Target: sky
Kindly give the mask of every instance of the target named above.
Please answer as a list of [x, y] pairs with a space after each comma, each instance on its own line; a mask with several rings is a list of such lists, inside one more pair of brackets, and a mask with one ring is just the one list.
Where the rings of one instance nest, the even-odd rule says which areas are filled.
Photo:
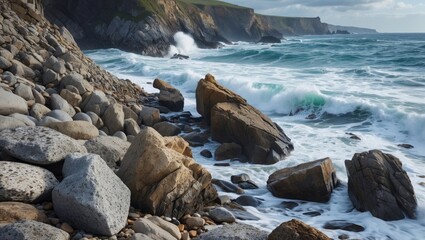
[[315, 17], [319, 16], [323, 22], [336, 25], [363, 27], [376, 29], [379, 32], [425, 32], [425, 0], [223, 0], [223, 1], [243, 6], [254, 8], [257, 13], [280, 16], [305, 17]]

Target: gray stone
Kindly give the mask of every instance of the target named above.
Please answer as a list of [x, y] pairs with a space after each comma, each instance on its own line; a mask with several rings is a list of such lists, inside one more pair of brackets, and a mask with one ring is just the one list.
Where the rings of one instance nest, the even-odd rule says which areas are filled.
[[178, 226], [161, 218], [157, 216], [153, 216], [153, 217], [148, 218], [149, 220], [158, 226], [165, 230], [177, 239], [179, 239], [181, 238], [181, 234], [179, 230]]
[[53, 189], [53, 202], [55, 211], [61, 220], [70, 224], [74, 227], [91, 233], [110, 236], [115, 234], [125, 227], [130, 206], [130, 191], [125, 185], [105, 163], [98, 155], [90, 154], [86, 155], [78, 154], [71, 154], [65, 160], [63, 168], [64, 180]]
[[59, 95], [57, 94], [52, 94], [51, 97], [51, 104], [52, 110], [54, 110], [58, 109], [63, 111], [69, 114], [69, 116], [73, 117], [75, 114], [76, 113], [73, 107], [64, 99]]
[[81, 102], [82, 102], [82, 98], [78, 93], [74, 93], [66, 89], [62, 89], [60, 93], [60, 96], [66, 100], [70, 105], [74, 107], [78, 107]]
[[15, 89], [15, 94], [25, 99], [26, 100], [34, 100], [34, 96], [33, 96], [31, 87], [25, 84], [20, 83]]
[[160, 122], [158, 123], [157, 123], [152, 127], [156, 130], [163, 136], [175, 136], [181, 133], [181, 129], [177, 126], [171, 123], [167, 122]]
[[49, 112], [44, 116], [47, 116], [52, 117], [59, 120], [60, 121], [65, 122], [69, 121], [73, 121], [73, 120], [67, 112], [60, 110], [53, 110]]
[[50, 109], [43, 105], [38, 103], [35, 103], [32, 107], [30, 111], [30, 116], [31, 116], [37, 119], [37, 120], [41, 120], [45, 115], [51, 111]]
[[106, 162], [108, 166], [112, 168], [116, 167], [116, 163], [122, 160], [125, 154], [130, 146], [130, 143], [121, 139], [116, 137], [106, 136], [99, 136], [99, 137], [87, 141], [84, 145], [89, 153], [98, 154]]
[[8, 154], [25, 162], [41, 165], [46, 165], [61, 161], [68, 154], [77, 152], [81, 153], [85, 153], [87, 152], [84, 146], [80, 145], [77, 141], [63, 134], [49, 128], [41, 127], [20, 127], [12, 130], [4, 130], [0, 132], [0, 149], [1, 149]]
[[68, 233], [60, 229], [44, 223], [28, 220], [30, 221], [22, 221], [7, 225], [1, 228], [0, 229], [0, 239], [9, 240], [30, 240], [34, 239], [41, 240], [69, 240], [70, 238]]
[[40, 92], [35, 89], [32, 89], [32, 93], [34, 97], [36, 103], [38, 103], [44, 105], [46, 104], [46, 101], [44, 97]]
[[128, 135], [131, 135], [136, 136], [140, 131], [141, 130], [139, 126], [135, 120], [131, 118], [129, 119], [125, 119], [124, 124], [125, 133]]
[[139, 115], [140, 120], [141, 118], [141, 123], [147, 126], [152, 126], [156, 123], [160, 122], [161, 118], [160, 117], [160, 113], [158, 109], [144, 106], [142, 110]]
[[26, 66], [20, 62], [15, 60], [12, 60], [12, 67], [10, 67], [10, 71], [14, 74], [21, 77], [29, 79], [33, 79], [35, 76], [35, 72], [30, 68]]
[[82, 102], [80, 106], [83, 110], [85, 112], [93, 111], [94, 110], [96, 106], [98, 107], [98, 111], [94, 111], [97, 115], [100, 115], [102, 113], [101, 110], [103, 106], [107, 106], [109, 105], [109, 101], [104, 92], [97, 90], [96, 90], [92, 92], [89, 97], [88, 97]]
[[5, 91], [4, 89], [0, 87], [0, 115], [9, 115], [13, 113], [17, 113], [28, 114], [28, 107], [26, 101], [21, 97], [14, 94], [10, 92]]
[[225, 208], [221, 207], [217, 207], [212, 209], [208, 212], [209, 214], [209, 216], [214, 222], [219, 223], [227, 222], [228, 223], [232, 223], [236, 221], [236, 219], [234, 215], [229, 211]]
[[8, 60], [5, 58], [1, 56], [0, 57], [0, 69], [4, 69], [5, 70], [11, 67], [12, 65], [12, 63]]
[[264, 231], [252, 226], [244, 224], [238, 223], [233, 224], [225, 225], [221, 227], [216, 228], [205, 233], [200, 235], [196, 240], [218, 240], [216, 239], [225, 240], [266, 240], [268, 236], [268, 232]]
[[37, 126], [46, 126], [52, 123], [61, 122], [61, 121], [55, 118], [48, 116], [44, 116], [39, 122], [38, 120]]
[[132, 119], [137, 122], [138, 122], [138, 114], [136, 113], [130, 108], [126, 106], [123, 106], [124, 116], [125, 119]]
[[59, 76], [56, 72], [51, 69], [46, 69], [48, 70], [44, 71], [42, 78], [44, 86], [50, 83], [54, 83], [58, 81], [59, 80]]
[[140, 219], [140, 220], [133, 222], [133, 226], [132, 227], [135, 232], [144, 234], [154, 239], [159, 240], [176, 240], [176, 238], [166, 231], [149, 220], [147, 219]]
[[132, 236], [131, 240], [156, 240], [144, 234], [140, 233], [136, 233]]
[[66, 68], [64, 62], [61, 61], [63, 60], [59, 61], [58, 61], [54, 63], [52, 67], [54, 71], [58, 73], [59, 74], [64, 74], [66, 72]]
[[27, 126], [24, 122], [14, 118], [13, 117], [5, 116], [0, 115], [0, 131], [6, 129], [13, 129], [18, 127]]
[[52, 173], [45, 169], [35, 166], [17, 162], [0, 161], [0, 201], [17, 201], [31, 203], [50, 199], [52, 190], [58, 183], [58, 181]]
[[118, 131], [114, 133], [113, 136], [121, 139], [122, 140], [127, 141], [127, 137], [125, 133], [121, 131]]
[[18, 120], [24, 122], [26, 126], [36, 126], [36, 124], [37, 120], [34, 118], [30, 116], [18, 113], [14, 113], [14, 114], [9, 115], [9, 117], [13, 117], [13, 118]]
[[90, 116], [89, 115], [85, 113], [79, 112], [80, 113], [76, 113], [73, 118], [73, 120], [87, 121], [88, 122], [92, 124], [92, 120]]
[[3, 73], [3, 77], [2, 75], [3, 80], [7, 82], [8, 86], [12, 86], [17, 83], [17, 78], [10, 72], [7, 72]]
[[94, 125], [98, 128], [102, 128], [104, 124], [103, 125], [103, 121], [96, 113], [92, 112], [86, 112], [87, 115], [90, 116], [93, 126]]
[[243, 206], [249, 206], [256, 207], [260, 205], [261, 203], [258, 199], [252, 196], [246, 195], [242, 195], [244, 196], [241, 196], [236, 199], [235, 198], [235, 202]]
[[4, 58], [9, 61], [10, 61], [14, 58], [13, 54], [9, 51], [5, 49], [0, 49], [0, 56]]
[[81, 75], [77, 73], [74, 73], [67, 75], [61, 79], [61, 88], [65, 88], [67, 85], [71, 85], [75, 87], [79, 90], [79, 94], [81, 95], [87, 92], [92, 92], [94, 89], [92, 85], [87, 81]]
[[124, 126], [124, 114], [123, 109], [121, 104], [116, 103], [109, 105], [109, 106], [103, 115], [102, 118], [104, 124], [108, 129], [110, 133], [115, 133], [115, 132], [123, 130]]

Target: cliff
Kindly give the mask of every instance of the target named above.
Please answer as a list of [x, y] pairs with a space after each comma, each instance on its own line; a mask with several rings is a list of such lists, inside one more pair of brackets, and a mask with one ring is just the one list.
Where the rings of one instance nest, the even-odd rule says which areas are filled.
[[181, 31], [192, 35], [198, 46], [202, 48], [216, 48], [220, 42], [237, 41], [259, 41], [262, 36], [273, 36], [279, 38], [285, 35], [320, 34], [328, 34], [327, 25], [321, 22], [319, 18], [297, 18], [266, 16], [257, 14], [251, 9], [218, 1], [194, 0], [157, 0], [153, 1], [143, 0], [56, 0], [44, 0], [45, 14], [48, 19], [59, 26], [65, 26], [73, 35], [80, 47], [85, 48], [97, 48], [114, 47], [142, 54], [156, 56], [164, 56], [168, 51], [169, 46], [174, 43], [173, 36], [176, 32]]

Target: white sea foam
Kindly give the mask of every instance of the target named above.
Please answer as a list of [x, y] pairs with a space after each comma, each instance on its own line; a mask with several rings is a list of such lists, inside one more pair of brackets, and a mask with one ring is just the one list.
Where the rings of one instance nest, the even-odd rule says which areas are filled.
[[197, 51], [198, 47], [195, 42], [193, 38], [189, 35], [182, 32], [176, 32], [173, 37], [175, 42], [175, 45], [171, 45], [169, 49], [168, 56], [169, 57], [173, 56], [174, 54], [178, 54], [189, 55]]

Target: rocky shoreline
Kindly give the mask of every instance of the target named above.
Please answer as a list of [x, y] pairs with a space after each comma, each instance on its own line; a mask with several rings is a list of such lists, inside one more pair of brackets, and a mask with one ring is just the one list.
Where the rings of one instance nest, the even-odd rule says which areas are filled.
[[[238, 95], [223, 87], [209, 74], [199, 81], [197, 89], [197, 110], [203, 117], [194, 117], [190, 112], [183, 112], [184, 99], [181, 93], [166, 82], [156, 79], [152, 85], [161, 91], [157, 94], [150, 94], [128, 80], [121, 80], [100, 68], [82, 53], [67, 30], [51, 24], [42, 16], [20, 1], [1, 0], [0, 26], [0, 239], [256, 239], [329, 239], [325, 234], [297, 220], [283, 223], [270, 234], [254, 227], [238, 223], [238, 220], [254, 219], [243, 206], [257, 206], [262, 202], [248, 195], [243, 195], [245, 189], [257, 188], [257, 184], [246, 175], [235, 175], [229, 180], [213, 179], [210, 173], [193, 159], [191, 147], [201, 147], [210, 139], [222, 143], [214, 153], [203, 151], [203, 156], [218, 160], [233, 159], [254, 164], [272, 164], [285, 158], [294, 148], [290, 139], [280, 127]], [[416, 200], [410, 181], [397, 157], [376, 150], [356, 155], [346, 163], [349, 174], [348, 193], [356, 209], [370, 212], [379, 219], [392, 220], [415, 216]], [[334, 188], [338, 187], [338, 180], [330, 159], [323, 159], [280, 170], [271, 175], [267, 183], [268, 189], [277, 197], [322, 202], [328, 201]], [[328, 223], [326, 229], [340, 229], [361, 230], [361, 226], [353, 226], [348, 222]], [[218, 195], [215, 187], [242, 195], [236, 199]]]

